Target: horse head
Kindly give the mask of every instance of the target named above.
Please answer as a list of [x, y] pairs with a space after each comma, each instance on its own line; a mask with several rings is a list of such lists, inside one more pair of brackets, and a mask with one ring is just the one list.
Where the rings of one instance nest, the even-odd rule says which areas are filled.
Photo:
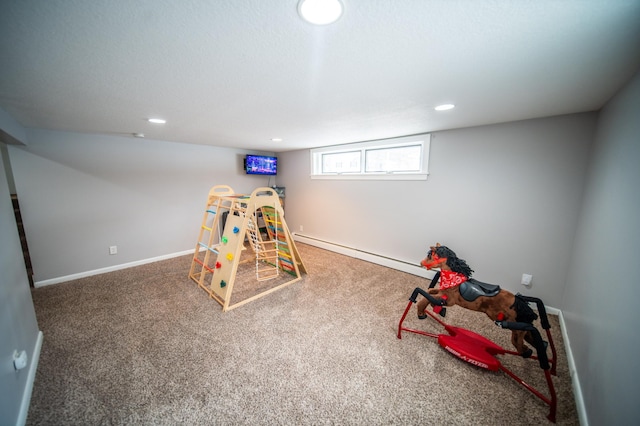
[[473, 272], [473, 271], [463, 259], [458, 258], [455, 252], [446, 246], [437, 243], [435, 246], [431, 246], [426, 258], [421, 261], [422, 266], [428, 269], [438, 268], [448, 270], [452, 270], [463, 274], [469, 278]]
[[447, 259], [452, 253], [455, 258], [455, 253], [446, 247], [441, 245], [441, 244], [437, 242], [435, 246], [430, 246], [430, 250], [427, 254], [426, 258], [421, 261], [421, 265], [427, 269], [440, 268], [444, 265], [446, 265]]

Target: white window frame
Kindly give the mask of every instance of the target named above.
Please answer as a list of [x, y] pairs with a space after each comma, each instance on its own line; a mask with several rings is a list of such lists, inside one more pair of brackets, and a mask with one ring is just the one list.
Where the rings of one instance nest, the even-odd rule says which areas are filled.
[[[429, 157], [431, 134], [416, 135], [372, 141], [310, 149], [311, 172], [310, 179], [347, 180], [427, 180], [428, 176]], [[421, 149], [420, 169], [416, 171], [365, 172], [366, 166], [365, 162], [367, 150], [386, 148], [396, 148], [419, 145]], [[354, 151], [360, 151], [360, 165], [361, 169], [359, 172], [327, 173], [322, 173], [322, 156], [326, 154], [331, 154]]]

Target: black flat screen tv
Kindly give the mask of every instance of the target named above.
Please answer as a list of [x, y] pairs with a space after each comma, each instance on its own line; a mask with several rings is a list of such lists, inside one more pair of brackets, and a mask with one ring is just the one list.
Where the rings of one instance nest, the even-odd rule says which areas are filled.
[[245, 160], [245, 170], [246, 174], [261, 175], [277, 175], [277, 157], [272, 156], [252, 155], [246, 155]]

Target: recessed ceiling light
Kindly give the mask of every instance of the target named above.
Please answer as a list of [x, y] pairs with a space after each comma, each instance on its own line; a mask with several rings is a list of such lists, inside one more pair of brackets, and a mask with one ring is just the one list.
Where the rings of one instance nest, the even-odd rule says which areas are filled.
[[276, 142], [281, 142], [284, 140], [281, 138], [272, 138], [271, 141]]
[[434, 109], [437, 111], [444, 111], [449, 110], [455, 108], [455, 105], [451, 104], [444, 104], [442, 105], [436, 106]]
[[166, 120], [158, 118], [150, 118], [147, 120], [151, 123], [158, 124], [165, 124], [166, 122]]
[[315, 25], [325, 25], [330, 24], [338, 20], [341, 16], [343, 12], [343, 5], [341, 0], [300, 0], [298, 4], [298, 12], [303, 19]]
[[132, 135], [137, 138], [143, 138], [146, 136], [142, 133], [133, 133]]

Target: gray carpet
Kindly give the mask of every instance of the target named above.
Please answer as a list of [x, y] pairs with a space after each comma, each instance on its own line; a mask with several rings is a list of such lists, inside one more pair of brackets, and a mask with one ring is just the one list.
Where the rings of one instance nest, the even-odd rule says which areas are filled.
[[[481, 425], [547, 425], [548, 406], [503, 373], [483, 370], [461, 361], [439, 347], [435, 339], [405, 332], [402, 339], [396, 338], [398, 322], [415, 287], [428, 288], [428, 280], [299, 243], [299, 249], [309, 273], [300, 281], [224, 314], [220, 305], [188, 278], [191, 256], [182, 257], [32, 290], [39, 326], [45, 336], [27, 421], [29, 425], [221, 424], [280, 425]], [[557, 424], [579, 425], [558, 319], [551, 315], [554, 339], [559, 353], [558, 376], [554, 378], [558, 400]], [[446, 315], [447, 322], [474, 330], [510, 349], [509, 332], [498, 328], [484, 315], [453, 306]], [[547, 395], [543, 373], [535, 361], [503, 355], [501, 362]], [[240, 273], [248, 283], [235, 285], [234, 297], [251, 293], [253, 264], [247, 262]], [[432, 320], [418, 321], [413, 308], [405, 325], [440, 333], [441, 327]]]

